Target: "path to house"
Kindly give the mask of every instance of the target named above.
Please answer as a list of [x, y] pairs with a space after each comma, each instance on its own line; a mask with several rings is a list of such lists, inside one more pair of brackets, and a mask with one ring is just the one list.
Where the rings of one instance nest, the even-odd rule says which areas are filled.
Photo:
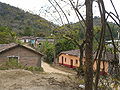
[[48, 64], [42, 61], [42, 66], [45, 72], [50, 73], [59, 73], [67, 75], [71, 75], [73, 74], [69, 73], [56, 69], [52, 67]]

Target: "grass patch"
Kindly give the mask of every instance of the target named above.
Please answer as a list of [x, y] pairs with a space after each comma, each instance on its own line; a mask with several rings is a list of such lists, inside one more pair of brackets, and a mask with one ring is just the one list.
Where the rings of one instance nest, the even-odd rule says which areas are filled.
[[25, 70], [34, 71], [42, 71], [43, 72], [44, 71], [42, 67], [38, 67], [28, 66], [24, 68]]

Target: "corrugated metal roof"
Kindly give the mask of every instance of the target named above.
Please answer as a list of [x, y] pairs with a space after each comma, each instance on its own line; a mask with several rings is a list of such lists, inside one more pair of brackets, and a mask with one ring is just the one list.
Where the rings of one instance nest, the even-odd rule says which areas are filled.
[[78, 49], [76, 50], [64, 51], [60, 53], [63, 54], [61, 53], [71, 55], [75, 56], [80, 57], [80, 50]]
[[4, 52], [3, 51], [13, 47], [17, 45], [18, 44], [12, 43], [8, 44], [0, 44], [0, 52]]
[[[68, 55], [66, 54], [70, 55], [80, 57], [80, 50], [78, 49], [74, 50], [64, 51], [59, 54], [65, 54]], [[114, 54], [113, 54], [110, 52], [107, 52], [103, 53], [103, 55], [102, 60], [109, 61], [115, 60], [114, 59]], [[94, 59], [96, 55], [96, 51], [93, 55]], [[84, 50], [83, 57], [85, 57], [85, 52]], [[117, 57], [118, 59], [118, 54]]]

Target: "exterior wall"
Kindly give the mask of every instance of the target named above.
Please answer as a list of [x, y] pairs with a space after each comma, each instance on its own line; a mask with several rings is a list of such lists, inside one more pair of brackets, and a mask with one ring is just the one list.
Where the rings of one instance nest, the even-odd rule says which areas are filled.
[[31, 45], [32, 44], [35, 44], [35, 40], [30, 40]]
[[30, 50], [23, 47], [18, 47], [14, 48], [10, 50], [4, 52], [0, 54], [0, 62], [5, 62], [10, 59], [7, 57], [12, 56], [17, 56], [18, 58], [18, 62], [22, 64], [22, 65], [33, 66], [41, 66], [41, 55], [37, 54]]
[[[63, 54], [62, 53], [59, 57], [59, 64], [61, 64], [67, 66], [72, 68], [79, 67], [80, 63], [79, 62], [79, 57], [69, 55]], [[104, 68], [106, 73], [107, 71], [108, 73], [108, 68], [109, 64], [110, 63], [106, 62], [101, 61], [100, 68], [101, 72], [103, 68], [103, 66], [106, 66]], [[95, 72], [97, 65], [96, 64], [96, 60], [95, 63], [93, 65], [93, 69]], [[71, 58], [73, 61], [73, 66], [71, 67]], [[85, 58], [82, 59], [84, 65], [85, 62]], [[76, 64], [76, 60], [78, 60], [78, 64]], [[62, 61], [62, 56], [63, 58], [63, 64]], [[65, 63], [65, 59], [66, 57], [66, 61]], [[103, 65], [103, 64], [104, 64], [105, 65]]]
[[[101, 61], [100, 66], [100, 71], [102, 71], [104, 67], [104, 70], [106, 72], [108, 72], [109, 63], [104, 61]], [[97, 65], [96, 64], [96, 60], [95, 63], [93, 65], [93, 69], [95, 72]]]
[[24, 39], [27, 43], [30, 42], [30, 39]]
[[[62, 54], [59, 56], [59, 64], [62, 64], [64, 65], [72, 68], [79, 67], [80, 63], [79, 62], [79, 57], [73, 56]], [[73, 65], [71, 67], [71, 60], [73, 60]], [[63, 64], [62, 62], [62, 56], [63, 58]], [[79, 63], [76, 63], [76, 59], [77, 61]], [[66, 62], [65, 60], [66, 57]]]

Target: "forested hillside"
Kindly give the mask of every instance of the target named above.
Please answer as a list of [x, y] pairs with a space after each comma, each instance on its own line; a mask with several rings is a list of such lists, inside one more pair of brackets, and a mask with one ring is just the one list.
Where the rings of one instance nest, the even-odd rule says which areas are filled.
[[[95, 33], [96, 38], [99, 38], [99, 35], [96, 35], [99, 33], [101, 24], [99, 23], [101, 22], [100, 17], [95, 16], [93, 19], [94, 31], [94, 35]], [[108, 22], [112, 30], [113, 37], [116, 39], [118, 38], [117, 35], [118, 37], [117, 33], [118, 35], [117, 31], [119, 31], [119, 27], [114, 23], [112, 22]], [[83, 37], [85, 32], [84, 31], [82, 27], [78, 21], [77, 23], [75, 23], [71, 25], [74, 29], [78, 29], [80, 32], [79, 33], [81, 34], [79, 34], [82, 39]], [[106, 38], [104, 39], [108, 40], [111, 40], [110, 33], [107, 27], [106, 32]], [[82, 24], [82, 21], [81, 22]], [[84, 25], [84, 24], [83, 23], [83, 25]]]
[[18, 35], [24, 35], [31, 36], [29, 35], [42, 36], [46, 36], [50, 34], [51, 30], [54, 26], [54, 24], [37, 15], [34, 15], [28, 12], [26, 12], [18, 8], [11, 6], [7, 4], [1, 3], [0, 1], [0, 26], [6, 26], [14, 30], [14, 31], [18, 33]]

